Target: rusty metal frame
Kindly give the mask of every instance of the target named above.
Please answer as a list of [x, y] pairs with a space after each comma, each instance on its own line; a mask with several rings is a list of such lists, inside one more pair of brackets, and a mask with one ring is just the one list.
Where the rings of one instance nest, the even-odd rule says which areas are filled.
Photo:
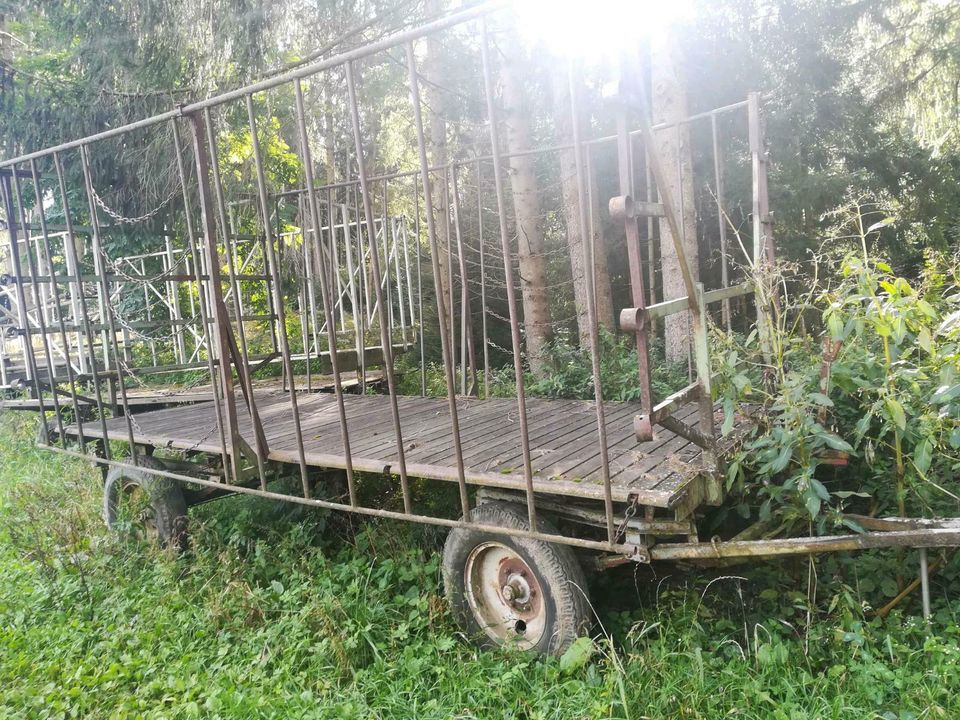
[[[143, 373], [192, 368], [207, 370], [216, 414], [222, 477], [207, 479], [163, 471], [156, 474], [197, 485], [370, 515], [454, 527], [471, 526], [650, 560], [651, 554], [617, 517], [627, 503], [613, 492], [600, 365], [600, 339], [595, 287], [594, 150], [605, 145], [617, 150], [620, 194], [609, 205], [627, 240], [633, 307], [621, 312], [621, 328], [636, 334], [642, 412], [636, 422], [638, 440], [649, 439], [658, 424], [704, 447], [705, 502], [719, 502], [707, 338], [708, 304], [724, 303], [724, 322], [729, 322], [729, 299], [754, 291], [748, 283], [729, 287], [726, 265], [721, 289], [705, 291], [683, 254], [679, 214], [688, 198], [671, 198], [664, 173], [672, 158], [660, 158], [650, 141], [653, 135], [706, 119], [712, 124], [717, 202], [722, 214], [723, 192], [716, 121], [719, 114], [748, 109], [753, 170], [756, 257], [773, 263], [759, 97], [669, 123], [652, 126], [643, 82], [621, 82], [614, 136], [587, 137], [579, 67], [572, 62], [567, 69], [572, 142], [512, 154], [503, 152], [490, 18], [507, 3], [498, 1], [482, 4], [270, 79], [117, 128], [0, 163], [4, 201], [11, 223], [11, 252], [15, 261], [20, 315], [29, 307], [28, 285], [39, 308], [38, 330], [21, 317], [24, 354], [41, 412], [48, 396], [56, 414], [62, 454], [90, 456], [67, 449], [59, 393], [44, 387], [33, 337], [38, 334], [52, 388], [59, 377], [49, 338], [58, 336], [65, 349], [77, 346], [87, 377], [66, 363], [74, 414], [82, 415], [77, 382], [90, 378], [96, 390], [102, 456], [94, 459], [106, 468], [120, 464], [110, 453], [105, 410], [123, 410], [128, 444], [135, 458], [142, 442], [128, 401], [127, 384]], [[508, 225], [504, 159], [569, 151], [575, 158], [578, 214], [574, 219], [583, 242], [597, 443], [599, 448], [602, 510], [588, 513], [604, 539], [551, 535], [538, 528], [538, 503], [548, 510], [557, 504], [536, 488], [527, 415], [520, 309], [514, 292], [513, 239]], [[174, 332], [189, 322], [168, 302], [169, 318], [150, 317], [120, 326], [110, 303], [111, 287], [122, 284], [106, 267], [90, 150], [92, 144], [154, 127], [172, 129], [185, 228], [181, 245], [174, 248], [164, 225], [164, 248], [153, 255], [161, 259], [164, 283], [194, 283], [206, 358], [190, 362], [181, 348], [173, 365], [160, 365], [156, 343], [148, 339], [153, 367], [134, 367], [128, 342], [121, 349], [117, 334], [166, 323]], [[471, 251], [462, 216], [472, 210], [461, 193], [459, 172], [475, 170], [485, 396], [489, 393], [488, 256], [485, 252], [481, 181], [489, 167], [498, 214], [498, 234], [508, 306], [523, 474], [522, 500], [528, 509], [529, 532], [473, 524], [468, 484], [457, 402], [457, 365], [461, 373], [460, 395], [474, 392], [478, 368], [467, 257]], [[393, 357], [395, 322], [399, 317], [402, 347], [407, 348], [407, 329], [417, 322], [422, 379], [424, 374], [424, 280], [420, 274], [421, 245], [429, 254], [456, 466], [446, 479], [458, 483], [461, 521], [414, 512]], [[465, 23], [479, 23], [479, 48], [489, 153], [430, 166], [415, 42]], [[366, 389], [368, 364], [367, 331], [379, 331], [396, 456], [403, 511], [392, 511], [359, 503], [342, 378], [349, 356], [337, 346], [347, 327], [344, 307], [348, 300], [353, 318], [353, 338], [361, 388]], [[375, 174], [364, 141], [359, 87], [365, 60], [394, 48], [403, 51], [417, 151], [416, 169]], [[294, 360], [307, 361], [307, 390], [313, 390], [312, 362], [321, 356], [319, 335], [325, 331], [350, 501], [334, 502], [312, 499]], [[261, 247], [265, 268], [259, 274], [235, 257], [239, 240], [219, 169], [214, 111], [231, 102], [243, 103], [253, 152], [255, 198], [242, 200], [254, 208], [257, 230], [249, 252]], [[344, 73], [355, 177], [323, 184], [314, 175], [303, 82], [324, 72]], [[303, 187], [276, 191], [269, 184], [262, 154], [255, 95], [293, 84]], [[53, 159], [66, 220], [67, 274], [59, 273], [50, 260], [50, 231], [38, 200], [43, 263], [38, 264], [27, 246], [27, 269], [19, 262], [18, 229], [30, 240], [34, 231], [21, 201], [19, 168], [29, 163], [29, 178], [40, 193], [38, 162]], [[653, 396], [648, 355], [654, 320], [679, 312], [690, 313], [697, 378], [691, 385], [659, 401]], [[268, 446], [252, 380], [256, 362], [281, 362], [297, 450], [279, 452]], [[647, 218], [649, 243], [654, 222], [670, 228], [683, 271], [686, 296], [655, 302], [651, 256], [641, 254], [640, 218]], [[298, 283], [303, 357], [293, 355], [287, 330], [281, 263], [287, 236], [300, 238], [308, 283], [318, 280], [320, 309], [314, 285]], [[93, 247], [94, 274], [86, 277], [74, 247], [80, 234], [72, 227], [62, 157], [79, 149], [91, 225], [83, 231]], [[396, 225], [387, 213], [397, 182], [410, 182], [413, 189], [416, 282], [411, 275], [406, 224]], [[277, 462], [298, 466], [303, 496], [271, 492], [266, 483]], [[243, 311], [242, 282], [265, 282], [269, 307], [265, 317]], [[440, 246], [438, 222], [456, 242], [460, 290], [459, 329], [456, 324], [452, 239], [445, 258]], [[268, 322], [272, 352], [259, 356], [248, 343], [248, 324]], [[646, 200], [636, 200], [634, 143], [639, 138], [645, 148]], [[298, 205], [302, 228], [296, 233], [280, 226], [279, 203], [287, 198]], [[674, 419], [672, 411], [689, 402], [700, 403], [696, 428]], [[237, 384], [253, 427], [253, 448], [240, 433]], [[78, 308], [69, 324], [61, 312], [60, 282], [70, 287]], [[648, 519], [645, 528], [682, 529], [689, 519]], [[83, 288], [90, 282], [97, 284], [97, 314], [88, 313]], [[191, 134], [192, 162], [184, 163], [180, 126], [185, 122]], [[433, 192], [446, 193], [445, 212], [437, 216]], [[56, 311], [47, 325], [42, 295], [52, 299]], [[174, 272], [175, 250], [189, 263], [184, 273]], [[440, 284], [443, 263], [448, 264], [448, 294]], [[426, 220], [426, 243], [421, 243], [421, 200]], [[148, 278], [144, 256], [138, 259], [139, 277]], [[85, 450], [88, 423], [78, 425]], [[381, 192], [380, 217], [374, 212], [376, 194]], [[111, 386], [107, 401], [101, 395], [104, 381]], [[225, 301], [232, 296], [235, 312], [231, 315]], [[341, 250], [346, 282], [340, 276]]]

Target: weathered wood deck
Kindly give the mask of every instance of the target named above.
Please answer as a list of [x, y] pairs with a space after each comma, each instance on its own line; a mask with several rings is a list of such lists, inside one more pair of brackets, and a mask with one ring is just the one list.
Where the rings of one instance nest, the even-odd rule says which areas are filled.
[[[632, 418], [640, 411], [636, 403], [607, 402], [605, 406], [613, 500], [624, 501], [632, 494], [639, 494], [641, 504], [673, 508], [698, 489], [700, 448], [661, 427], [651, 442], [636, 442]], [[603, 490], [595, 404], [587, 401], [528, 398], [528, 424], [536, 491], [585, 498], [602, 498]], [[516, 400], [457, 398], [466, 480], [472, 484], [514, 489], [525, 488]], [[447, 400], [412, 397], [398, 398], [408, 476], [457, 481], [457, 466]], [[388, 397], [376, 395], [358, 396], [344, 396], [354, 469], [379, 473], [398, 473], [398, 456]], [[155, 446], [220, 453], [216, 414], [212, 403], [202, 403], [133, 414], [136, 442]], [[317, 467], [344, 467], [345, 459], [335, 396], [329, 393], [298, 397], [306, 462]], [[298, 449], [288, 394], [258, 391], [256, 397], [272, 460], [298, 463]], [[127, 440], [126, 420], [116, 417], [107, 422], [109, 439]], [[252, 424], [238, 396], [241, 435], [254, 446]], [[86, 423], [83, 430], [88, 438], [100, 437], [99, 423]], [[679, 419], [694, 417], [697, 407], [693, 403], [676, 413]]]

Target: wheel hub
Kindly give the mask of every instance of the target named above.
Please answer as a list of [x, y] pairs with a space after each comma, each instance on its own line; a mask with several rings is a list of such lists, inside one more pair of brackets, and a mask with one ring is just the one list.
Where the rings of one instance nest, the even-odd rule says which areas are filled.
[[529, 649], [540, 641], [546, 625], [541, 588], [536, 575], [518, 553], [505, 545], [495, 542], [487, 542], [478, 546], [470, 553], [465, 566], [465, 587], [469, 607], [478, 623], [493, 640], [500, 644], [510, 644], [521, 649]]

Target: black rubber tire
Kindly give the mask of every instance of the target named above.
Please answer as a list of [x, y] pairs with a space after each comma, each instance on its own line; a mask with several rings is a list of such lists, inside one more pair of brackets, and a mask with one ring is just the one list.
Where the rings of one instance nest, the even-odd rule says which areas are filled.
[[35, 439], [35, 444], [42, 447], [49, 445], [56, 445], [59, 439], [59, 427], [55, 417], [47, 418], [42, 416], [38, 424]]
[[[528, 651], [546, 655], [560, 655], [579, 637], [590, 631], [593, 617], [583, 570], [570, 547], [535, 539], [510, 536], [466, 528], [454, 528], [448, 535], [444, 548], [442, 565], [446, 595], [453, 614], [467, 633], [478, 640], [481, 646], [489, 648], [499, 647], [498, 643], [485, 632], [470, 608], [465, 591], [466, 562], [472, 551], [483, 543], [494, 541], [511, 549], [521, 557], [535, 574], [544, 597], [545, 629], [538, 643]], [[482, 524], [524, 530], [530, 530], [525, 507], [514, 503], [491, 501], [478, 506], [472, 511], [473, 520]], [[548, 521], [538, 517], [539, 531], [552, 534], [558, 532]]]
[[167, 469], [163, 462], [153, 457], [137, 455], [138, 467], [132, 464], [111, 468], [105, 480], [103, 500], [104, 518], [109, 529], [116, 530], [118, 526], [118, 508], [120, 495], [132, 486], [138, 486], [146, 492], [149, 500], [153, 523], [156, 528], [157, 542], [161, 547], [184, 551], [187, 547], [187, 505], [181, 485], [177, 481], [151, 474], [147, 469], [160, 470]]

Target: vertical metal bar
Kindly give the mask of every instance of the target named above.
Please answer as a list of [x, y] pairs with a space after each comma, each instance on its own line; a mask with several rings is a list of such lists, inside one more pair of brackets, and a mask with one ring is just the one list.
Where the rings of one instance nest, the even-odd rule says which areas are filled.
[[[35, 189], [36, 211], [39, 220], [42, 236], [42, 247], [51, 282], [51, 289], [56, 307], [61, 309], [61, 300], [60, 291], [52, 258], [48, 228], [45, 211], [43, 205], [43, 194], [36, 162], [33, 158], [30, 162], [30, 167], [33, 185]], [[75, 421], [77, 426], [79, 440], [82, 451], [86, 453], [86, 443], [76, 384], [76, 379], [70, 356], [70, 346], [67, 335], [63, 314], [59, 310], [56, 314], [56, 319], [62, 344], [67, 356], [65, 365], [70, 389]], [[61, 443], [66, 448], [66, 438], [58, 412], [58, 419]]]
[[341, 206], [342, 224], [345, 249], [345, 257], [348, 275], [348, 287], [351, 303], [351, 307], [354, 318], [354, 337], [357, 360], [357, 367], [359, 372], [362, 368], [362, 362], [363, 350], [361, 345], [362, 311], [359, 306], [361, 296], [358, 287], [359, 280], [355, 275], [355, 269], [353, 263], [353, 253], [348, 221], [348, 205], [344, 202]]
[[78, 294], [78, 309], [80, 314], [75, 320], [78, 327], [82, 326], [86, 338], [89, 355], [88, 371], [91, 376], [99, 418], [105, 458], [112, 459], [112, 455], [107, 437], [106, 415], [102, 394], [100, 377], [96, 359], [94, 334], [90, 326], [88, 307], [82, 281], [82, 270], [76, 250], [76, 238], [69, 203], [65, 175], [59, 153], [54, 153], [53, 158], [57, 177], [67, 236], [64, 242], [65, 253], [68, 260], [68, 268], [72, 266], [76, 275]]
[[[316, 252], [322, 304], [326, 322], [327, 336], [334, 379], [334, 389], [344, 451], [348, 489], [351, 506], [357, 506], [357, 500], [347, 418], [345, 408], [337, 348], [330, 284], [324, 269], [321, 244], [317, 241], [314, 245]], [[320, 225], [320, 214], [313, 174], [313, 165], [306, 124], [302, 83], [298, 78], [294, 81], [297, 118], [309, 205], [313, 226], [318, 229]], [[333, 237], [332, 226], [331, 220], [331, 237]]]
[[79, 329], [83, 324], [83, 322], [79, 298], [83, 291], [81, 274], [79, 269], [74, 263], [75, 258], [73, 253], [68, 252], [66, 245], [75, 241], [69, 233], [69, 229], [73, 226], [68, 224], [68, 234], [63, 236], [64, 252], [67, 274], [71, 278], [68, 283], [69, 291], [69, 299], [73, 324], [78, 329], [70, 333], [74, 336], [79, 363], [79, 370], [81, 374], [88, 374], [87, 359], [83, 346], [83, 336]]
[[[387, 180], [384, 179], [382, 185], [383, 193], [382, 204], [381, 237], [383, 252], [383, 259], [385, 264], [383, 281], [385, 286], [385, 294], [387, 310], [390, 343], [392, 348], [393, 331], [395, 324], [393, 300], [393, 288], [390, 277], [391, 264], [390, 241], [390, 235], [388, 231], [388, 191]], [[399, 283], [399, 277], [395, 280]]]
[[414, 222], [414, 232], [416, 239], [416, 261], [418, 317], [418, 337], [420, 356], [420, 396], [426, 396], [426, 374], [424, 325], [423, 316], [423, 302], [421, 240], [420, 213], [420, 198], [418, 186], [418, 180], [422, 173], [423, 164], [421, 164], [421, 173], [413, 176], [414, 204], [415, 209]]
[[[24, 252], [26, 256], [37, 315], [43, 350], [45, 355], [52, 403], [58, 430], [61, 441], [65, 445], [64, 429], [56, 381], [57, 367], [53, 359], [45, 310], [44, 306], [45, 302], [40, 285], [38, 267], [31, 247], [29, 226], [24, 205], [20, 176], [16, 166], [11, 166], [15, 200], [18, 207], [20, 226], [24, 229], [25, 247]], [[47, 428], [45, 415], [41, 415], [43, 431], [46, 436], [47, 444], [51, 444]], [[42, 385], [41, 377], [37, 376], [38, 386]], [[35, 363], [35, 369], [39, 370]]]
[[[400, 223], [400, 241], [402, 244], [404, 267], [404, 275], [406, 283], [407, 316], [409, 320], [409, 327], [414, 331], [415, 325], [414, 304], [409, 252], [409, 242], [406, 217], [402, 217]], [[403, 342], [405, 351], [409, 346], [406, 330], [405, 329]], [[402, 323], [404, 319], [402, 313], [401, 318]]]
[[[255, 168], [262, 223], [268, 254], [268, 261], [273, 279], [274, 303], [277, 315], [278, 330], [284, 369], [290, 381], [290, 403], [294, 426], [304, 497], [310, 498], [310, 488], [295, 383], [286, 327], [281, 284], [277, 259], [274, 254], [270, 228], [269, 203], [264, 169], [260, 149], [256, 119], [251, 93], [245, 97]], [[255, 399], [251, 396], [251, 405], [255, 405]]]
[[364, 248], [361, 226], [361, 219], [358, 198], [358, 187], [355, 183], [352, 187], [354, 202], [353, 208], [356, 213], [356, 241], [358, 264], [358, 295], [360, 315], [359, 345], [360, 349], [359, 365], [360, 369], [361, 393], [366, 395], [367, 389], [366, 334], [368, 323], [368, 314], [370, 306], [369, 284], [365, 265], [366, 252]]
[[230, 465], [223, 419], [224, 415], [221, 403], [221, 387], [217, 381], [217, 375], [214, 363], [214, 344], [210, 342], [209, 334], [212, 330], [210, 307], [202, 278], [202, 266], [194, 229], [189, 194], [187, 187], [187, 175], [183, 157], [183, 150], [179, 127], [177, 119], [170, 119], [184, 210], [185, 225], [189, 254], [197, 285], [199, 310], [202, 326], [201, 337], [207, 348], [207, 363], [210, 379], [221, 449], [221, 458], [225, 471]]
[[[215, 204], [224, 242], [224, 253], [226, 257], [229, 281], [233, 292], [236, 314], [236, 323], [242, 367], [237, 366], [238, 378], [245, 392], [248, 410], [254, 430], [257, 466], [261, 487], [266, 490], [266, 470], [265, 465], [269, 452], [253, 393], [252, 377], [247, 344], [245, 323], [243, 322], [244, 310], [241, 288], [235, 267], [236, 239], [231, 236], [230, 230], [231, 224], [227, 214], [227, 207], [220, 173], [216, 134], [210, 109], [205, 107], [203, 116], [208, 148], [211, 173], [210, 180], [213, 186]], [[269, 226], [268, 221], [264, 224], [265, 236], [269, 241]], [[222, 329], [226, 332], [225, 339], [229, 340], [229, 324]], [[229, 355], [226, 359], [226, 372], [230, 372]], [[228, 352], [232, 342], [225, 347], [221, 347], [221, 351]], [[223, 305], [225, 315], [227, 307], [219, 297], [217, 302]], [[238, 439], [240, 438], [239, 427], [235, 425]], [[215, 236], [210, 240], [215, 242]]]
[[[453, 266], [453, 243], [451, 239], [451, 220], [450, 215], [451, 211], [449, 181], [449, 165], [442, 170], [444, 182], [443, 190], [444, 194], [444, 236], [446, 243], [446, 268], [448, 283], [447, 289], [448, 293], [448, 316], [445, 320], [449, 323], [451, 330], [451, 344], [453, 360], [455, 364], [459, 354], [457, 346], [458, 336], [456, 322], [456, 301], [454, 289], [455, 281]], [[461, 363], [461, 378], [463, 368]]]
[[398, 230], [399, 225], [392, 217], [389, 222], [393, 248], [394, 270], [396, 280], [397, 294], [397, 306], [400, 320], [401, 336], [401, 343], [405, 350], [407, 346], [406, 317], [405, 298], [403, 284], [403, 277], [400, 266], [401, 242], [402, 238]]
[[[707, 312], [703, 294], [703, 284], [698, 282], [696, 286], [697, 313], [693, 317], [693, 340], [697, 377], [700, 388], [698, 400], [699, 408], [699, 428], [701, 433], [708, 438], [715, 438], [715, 432], [709, 351]], [[721, 477], [717, 475], [717, 459], [713, 448], [702, 448], [701, 458], [703, 466], [708, 471], [704, 486], [705, 501], [711, 504], [718, 504], [722, 501], [723, 489], [723, 482]]]
[[529, 524], [532, 531], [537, 532], [537, 519], [534, 494], [533, 474], [527, 418], [522, 359], [522, 351], [518, 311], [514, 288], [513, 272], [504, 193], [501, 172], [500, 142], [492, 76], [490, 67], [488, 30], [486, 20], [481, 18], [481, 43], [482, 65], [492, 156], [494, 180], [504, 266], [504, 274], [511, 327], [511, 337], [517, 393], [519, 419]]
[[198, 193], [204, 242], [206, 273], [208, 278], [210, 309], [213, 321], [212, 329], [216, 342], [212, 344], [208, 338], [208, 353], [216, 355], [219, 372], [221, 391], [224, 403], [225, 434], [229, 449], [229, 463], [224, 466], [227, 482], [232, 477], [237, 482], [240, 477], [240, 447], [236, 403], [229, 354], [229, 342], [230, 322], [223, 299], [219, 254], [217, 250], [217, 231], [210, 185], [210, 157], [208, 152], [204, 118], [200, 115], [191, 115], [190, 120], [198, 187]]
[[204, 124], [206, 133], [211, 173], [211, 183], [224, 246], [224, 253], [226, 257], [229, 282], [234, 297], [236, 329], [239, 341], [239, 348], [245, 365], [249, 366], [245, 324], [243, 320], [244, 310], [240, 285], [235, 267], [236, 240], [231, 236], [231, 224], [227, 215], [227, 209], [219, 167], [219, 153], [217, 147], [217, 139], [210, 110], [206, 108], [203, 113]]
[[368, 233], [374, 289], [379, 309], [380, 334], [395, 434], [400, 478], [405, 513], [411, 513], [411, 502], [397, 398], [396, 382], [394, 374], [394, 363], [388, 313], [384, 301], [378, 245], [374, 226], [370, 191], [368, 184], [352, 61], [345, 64], [347, 86], [358, 170], [358, 175]]
[[[447, 168], [445, 175], [448, 201], [447, 206], [449, 212], [451, 205], [450, 199], [452, 196], [453, 220], [453, 227], [457, 246], [458, 268], [460, 272], [461, 291], [460, 314], [460, 345], [459, 350], [460, 372], [460, 391], [462, 395], [467, 395], [467, 359], [465, 311], [464, 294], [466, 286], [466, 277], [464, 272], [462, 239], [459, 218], [455, 171], [457, 166], [452, 162]], [[454, 274], [453, 276], [452, 267], [449, 275], [451, 291], [451, 316], [455, 311], [455, 306], [453, 298]], [[452, 242], [448, 233], [449, 255], [452, 259], [453, 253]]]
[[[406, 59], [417, 142], [420, 176], [423, 180], [423, 193], [438, 316], [442, 355], [447, 392], [448, 408], [451, 420], [452, 436], [457, 464], [459, 494], [464, 519], [469, 523], [472, 517], [466, 483], [453, 371], [453, 361], [442, 286], [438, 243], [434, 215], [421, 106], [421, 98], [413, 44], [406, 43]], [[423, 356], [423, 330], [421, 326], [421, 363], [422, 393], [425, 394]], [[417, 227], [418, 247], [419, 253], [419, 227]], [[416, 217], [419, 221], [419, 206]], [[420, 295], [422, 303], [422, 286]]]
[[[636, 217], [625, 208], [622, 220], [624, 227], [628, 258], [632, 301], [635, 307], [643, 309], [646, 305], [646, 298], [640, 250], [639, 228]], [[626, 101], [617, 104], [616, 117], [619, 181], [620, 195], [625, 198], [630, 197], [633, 185], [632, 166], [632, 146], [629, 133]], [[649, 364], [649, 330], [645, 327], [637, 329], [635, 342], [637, 349], [641, 407], [642, 416], [648, 417], [652, 409], [652, 391]], [[649, 146], [649, 139], [645, 137], [645, 144]]]
[[[322, 263], [315, 269], [311, 253], [306, 250], [308, 246], [306, 233], [303, 235], [303, 242], [305, 250], [304, 256], [307, 286], [307, 292], [309, 307], [309, 315], [308, 319], [312, 326], [312, 331], [310, 335], [315, 352], [319, 355], [320, 351], [319, 338], [320, 325], [317, 311], [316, 300], [315, 275], [323, 267]], [[323, 249], [323, 243], [322, 220], [318, 213], [314, 222], [314, 240], [321, 253]], [[308, 380], [310, 375], [310, 359], [308, 351], [307, 359]]]
[[773, 253], [772, 240], [769, 236], [770, 228], [769, 211], [766, 205], [766, 161], [762, 138], [759, 94], [751, 93], [748, 97], [748, 128], [751, 157], [753, 198], [752, 211], [754, 270], [758, 276], [756, 294], [757, 327], [762, 353], [767, 364], [772, 363], [771, 334], [770, 319], [767, 312], [766, 302], [773, 302], [773, 298], [764, 298], [764, 273], [773, 266]]
[[[14, 214], [14, 205], [9, 177], [3, 177], [3, 186], [5, 213], [7, 218], [13, 276], [17, 294], [19, 329], [21, 335], [25, 369], [29, 374], [34, 387], [43, 424], [44, 439], [49, 445], [49, 436], [46, 429], [46, 409], [33, 346], [19, 250], [18, 230], [25, 234], [29, 232], [19, 215]], [[14, 167], [10, 175], [16, 177], [16, 168]]]
[[478, 158], [476, 163], [478, 233], [478, 246], [481, 292], [481, 316], [483, 351], [484, 373], [484, 398], [489, 398], [491, 382], [491, 373], [489, 352], [488, 315], [486, 288], [485, 249], [483, 220], [481, 160]]
[[920, 572], [923, 616], [925, 620], [929, 621], [931, 617], [931, 607], [929, 581], [929, 576], [927, 548], [919, 548]]
[[[134, 432], [124, 379], [125, 369], [116, 337], [116, 325], [112, 308], [105, 308], [107, 326], [116, 364], [115, 368], [118, 382], [132, 460], [134, 465], [138, 465], [137, 453], [134, 438]], [[105, 258], [103, 249], [97, 208], [94, 199], [95, 195], [88, 146], [81, 145], [80, 153], [89, 209], [94, 258]], [[104, 299], [109, 297], [108, 281], [105, 268], [100, 262], [101, 273], [98, 272]], [[106, 358], [107, 349], [103, 351]]]
[[[178, 323], [182, 318], [182, 313], [180, 308], [179, 281], [167, 278], [166, 285], [172, 319]], [[164, 250], [166, 261], [166, 272], [173, 274], [176, 265], [171, 236], [165, 233], [164, 240]], [[182, 327], [181, 331], [174, 333], [175, 350], [177, 361], [181, 363], [186, 363], [185, 342], [184, 338], [185, 328], [179, 324], [175, 327]]]
[[[457, 165], [451, 165], [451, 185], [456, 239], [461, 279], [461, 343], [462, 389], [464, 396], [476, 388], [476, 358], [473, 340], [471, 306], [465, 254], [465, 244], [463, 240], [462, 233], [458, 184], [456, 174]], [[468, 370], [470, 375], [468, 383]]]
[[[150, 292], [150, 287], [146, 280], [146, 262], [143, 256], [140, 260], [140, 272], [143, 279], [143, 288], [146, 318], [149, 324], [152, 320], [152, 316]], [[148, 342], [150, 349], [152, 364], [157, 367], [156, 339], [151, 335]]]
[[[687, 244], [687, 238], [685, 216], [685, 200], [683, 162], [682, 126], [678, 123], [674, 127], [677, 152], [676, 157], [676, 175], [678, 183], [678, 214], [680, 221], [681, 242], [685, 248]], [[689, 340], [691, 329], [690, 313], [687, 313], [687, 334], [686, 351], [688, 367], [688, 380], [692, 383], [694, 363], [692, 344]]]
[[[654, 241], [656, 222], [650, 214], [646, 219], [647, 259], [648, 281], [649, 285], [648, 290], [649, 302], [652, 306], [657, 300], [656, 287], [656, 250]], [[647, 202], [654, 204], [657, 200], [657, 193], [649, 160], [649, 154], [644, 146], [645, 189]], [[651, 331], [656, 333], [656, 320], [651, 324]]]
[[583, 265], [586, 284], [587, 306], [591, 352], [592, 377], [596, 410], [598, 438], [600, 451], [606, 526], [608, 541], [612, 545], [617, 542], [613, 513], [613, 504], [609, 462], [609, 455], [601, 379], [599, 326], [596, 307], [595, 278], [596, 271], [594, 237], [592, 233], [588, 234], [587, 208], [588, 200], [584, 185], [584, 156], [581, 134], [582, 117], [579, 102], [579, 77], [570, 59], [567, 67], [571, 113], [571, 122], [577, 180], [579, 233], [582, 240]]
[[[711, 128], [712, 150], [714, 163], [715, 195], [715, 203], [717, 208], [721, 267], [721, 287], [729, 287], [728, 266], [728, 254], [725, 215], [723, 204], [724, 189], [717, 117], [714, 112], [711, 116]], [[728, 332], [731, 330], [731, 307], [729, 298], [725, 298], [722, 302], [722, 320]]]

